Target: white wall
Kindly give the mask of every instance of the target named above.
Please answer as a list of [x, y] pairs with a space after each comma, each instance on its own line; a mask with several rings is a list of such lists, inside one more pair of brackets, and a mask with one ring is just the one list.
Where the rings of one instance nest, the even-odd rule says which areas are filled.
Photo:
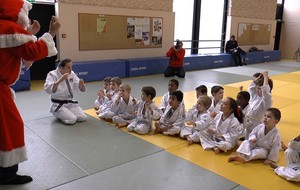
[[285, 0], [284, 9], [283, 19], [284, 23], [282, 25], [281, 37], [280, 42], [280, 46], [281, 54], [282, 58], [286, 58], [290, 59], [294, 58], [294, 54], [297, 49], [300, 48], [300, 1], [298, 0]]
[[240, 46], [243, 50], [248, 51], [249, 48], [253, 46], [255, 46], [259, 49], [268, 50], [273, 50], [274, 48], [275, 37], [276, 29], [276, 20], [271, 20], [257, 19], [249, 18], [233, 17], [229, 16], [228, 19], [226, 39], [229, 40], [231, 35], [235, 35], [237, 39], [238, 33], [238, 23], [245, 23], [264, 24], [269, 24], [271, 25], [271, 29], [270, 42], [268, 45], [254, 45], [244, 46]]
[[[75, 61], [103, 60], [133, 58], [150, 57], [165, 56], [166, 51], [173, 45], [174, 35], [174, 31], [175, 15], [173, 12], [161, 11], [156, 11], [136, 9], [115, 8], [109, 7], [104, 7], [83, 5], [69, 4], [57, 2], [55, 6], [56, 10], [56, 14], [58, 15], [61, 25], [61, 28], [57, 37], [58, 38], [57, 43], [59, 51], [58, 57], [61, 59], [65, 58], [69, 58]], [[78, 13], [86, 13], [97, 14], [138, 16], [153, 17], [163, 17], [163, 27], [162, 48], [151, 48], [135, 49], [113, 50], [99, 50], [79, 51], [78, 17]], [[66, 34], [66, 38], [61, 37], [62, 34]]]

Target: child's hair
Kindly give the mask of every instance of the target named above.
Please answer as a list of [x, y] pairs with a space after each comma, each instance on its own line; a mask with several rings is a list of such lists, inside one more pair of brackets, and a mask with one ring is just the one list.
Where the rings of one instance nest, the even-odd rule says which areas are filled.
[[72, 62], [72, 60], [67, 58], [65, 60], [64, 58], [61, 62], [60, 60], [58, 67], [60, 68], [64, 68], [66, 64]]
[[174, 83], [178, 88], [179, 86], [179, 81], [175, 79], [171, 79], [169, 82], [170, 83]]
[[201, 93], [206, 95], [207, 93], [207, 87], [205, 85], [201, 85], [197, 87], [196, 86], [195, 90], [201, 92]]
[[175, 96], [179, 102], [182, 102], [183, 98], [183, 92], [179, 90], [177, 90], [175, 91], [170, 93], [170, 96]]
[[118, 84], [116, 85], [121, 85], [122, 83], [121, 79], [118, 77], [113, 77], [112, 79], [111, 77], [111, 82], [114, 83]]
[[250, 99], [250, 95], [248, 91], [241, 91], [237, 94], [240, 94], [245, 100], [249, 101]]
[[230, 106], [232, 110], [232, 113], [233, 111], [235, 117], [237, 118], [240, 123], [243, 123], [243, 117], [244, 117], [242, 112], [238, 107], [236, 100], [230, 97], [227, 97], [227, 100], [228, 98], [230, 102]]
[[268, 84], [270, 88], [270, 94], [273, 88], [273, 80], [269, 78], [268, 80]]
[[153, 97], [154, 99], [156, 95], [156, 91], [154, 87], [150, 86], [145, 86], [142, 88], [142, 92], [144, 92], [148, 97], [150, 94], [151, 98], [149, 99], [153, 100]]
[[204, 96], [200, 96], [198, 99], [197, 103], [200, 102], [202, 102], [206, 110], [209, 109], [212, 103], [212, 100], [209, 96], [205, 95]]
[[111, 79], [111, 77], [107, 77], [102, 80], [106, 83], [110, 83]]
[[214, 97], [214, 94], [218, 93], [220, 90], [224, 90], [225, 89], [221, 86], [215, 85], [217, 86], [213, 86], [211, 89], [211, 93]]
[[267, 111], [271, 112], [275, 119], [279, 121], [278, 122], [280, 121], [281, 117], [281, 113], [279, 109], [275, 108], [268, 108]]
[[121, 89], [122, 88], [130, 94], [131, 92], [131, 86], [130, 85], [126, 83], [127, 84], [121, 84], [119, 88]]
[[[261, 86], [263, 86], [264, 81], [263, 74], [261, 73], [256, 73], [252, 76], [255, 77], [257, 77], [255, 78], [259, 77], [258, 82], [257, 80], [256, 85]], [[272, 91], [273, 87], [273, 80], [269, 78], [268, 79], [268, 84], [270, 88], [270, 93]]]

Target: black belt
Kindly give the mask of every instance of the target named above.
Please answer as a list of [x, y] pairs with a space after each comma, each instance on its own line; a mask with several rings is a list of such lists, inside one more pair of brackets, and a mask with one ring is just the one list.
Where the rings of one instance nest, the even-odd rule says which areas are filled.
[[62, 100], [52, 99], [50, 100], [54, 103], [58, 103], [59, 104], [57, 108], [56, 107], [55, 112], [59, 110], [63, 104], [72, 103], [77, 104], [78, 102], [79, 101], [69, 100]]

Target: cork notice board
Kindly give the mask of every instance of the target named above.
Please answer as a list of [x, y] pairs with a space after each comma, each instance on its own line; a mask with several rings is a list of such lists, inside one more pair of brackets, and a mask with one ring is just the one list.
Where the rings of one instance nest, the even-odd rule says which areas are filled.
[[237, 40], [239, 45], [269, 45], [270, 43], [271, 28], [271, 24], [262, 24], [244, 23], [239, 23], [238, 26], [238, 36]]
[[79, 27], [79, 50], [83, 51], [86, 50], [99, 50], [122, 49], [147, 48], [162, 48], [162, 18], [129, 16], [111, 15], [88, 14], [82, 13], [78, 13]]

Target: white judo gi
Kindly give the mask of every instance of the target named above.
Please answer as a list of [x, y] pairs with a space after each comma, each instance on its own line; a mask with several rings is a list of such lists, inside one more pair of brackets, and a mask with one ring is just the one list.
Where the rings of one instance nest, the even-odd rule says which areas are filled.
[[[74, 72], [72, 71], [67, 80], [67, 81], [60, 83], [57, 88], [56, 92], [52, 93], [52, 88], [55, 82], [56, 82], [60, 79], [62, 75], [58, 67], [56, 70], [50, 71], [47, 75], [46, 81], [44, 85], [44, 88], [47, 93], [50, 94], [51, 98], [51, 102], [50, 111], [56, 118], [60, 119], [63, 123], [68, 124], [73, 124], [77, 122], [75, 121], [84, 121], [88, 118], [84, 112], [78, 104], [78, 102], [74, 100], [72, 100], [74, 91], [79, 89], [79, 82], [80, 80]], [[81, 91], [85, 91], [84, 87]]]
[[280, 166], [278, 167], [274, 170], [276, 174], [290, 181], [300, 182], [300, 142], [299, 142], [292, 140], [289, 144], [288, 149], [285, 150], [285, 154], [286, 162], [287, 166], [285, 167]]
[[215, 106], [214, 104], [215, 98], [213, 97], [211, 97], [212, 101], [212, 103], [209, 109], [208, 110], [210, 113], [213, 112], [219, 113], [221, 108], [222, 100], [219, 100]]
[[168, 92], [163, 95], [160, 107], [160, 109], [164, 111], [169, 103], [170, 92]]
[[98, 111], [99, 111], [98, 117], [102, 119], [112, 119], [113, 116], [115, 116], [115, 114], [112, 108], [113, 104], [113, 101], [114, 103], [116, 99], [117, 99], [119, 90], [115, 90], [117, 91], [112, 91], [110, 92], [111, 98], [110, 100], [107, 96], [103, 98], [105, 98], [105, 100], [103, 100], [103, 104], [102, 105], [99, 109]]
[[192, 140], [194, 142], [200, 142], [200, 131], [201, 131], [207, 128], [212, 119], [211, 120], [210, 114], [207, 110], [199, 114], [197, 109], [193, 108], [187, 112], [185, 122], [191, 121], [195, 122], [196, 126], [195, 127], [187, 126], [184, 125], [181, 129], [180, 134], [180, 136], [184, 138], [184, 137], [188, 135]]
[[[240, 123], [233, 113], [224, 121], [222, 121], [222, 118], [223, 112], [219, 112], [209, 125], [210, 125], [207, 129], [200, 131], [200, 141], [202, 146], [204, 150], [210, 149], [215, 147], [225, 152], [235, 147], [236, 146], [239, 135], [241, 132], [242, 128]], [[207, 132], [208, 128], [213, 130], [216, 132], [213, 135]], [[222, 135], [222, 138], [218, 138], [217, 135]]]
[[[246, 161], [258, 159], [267, 159], [277, 163], [279, 151], [281, 147], [281, 141], [280, 137], [279, 132], [276, 127], [272, 128], [265, 136], [265, 125], [262, 123], [255, 127], [249, 135], [249, 140], [244, 140], [241, 144], [237, 150], [237, 152], [242, 154], [245, 155], [245, 159]], [[252, 139], [256, 139], [258, 141], [255, 143], [250, 142], [251, 138]]]
[[104, 91], [104, 97], [99, 97], [99, 95], [95, 101], [95, 107], [99, 109], [101, 106], [105, 104], [105, 101], [106, 103], [109, 99], [105, 96], [107, 96], [107, 94], [111, 94], [114, 92], [111, 90], [106, 91], [104, 88], [103, 93]]
[[151, 112], [145, 104], [147, 103], [144, 101], [139, 101], [138, 105], [137, 114], [136, 118], [132, 120], [132, 121], [127, 127], [127, 128], [129, 132], [133, 132], [133, 131], [139, 134], [146, 134], [151, 130], [152, 126], [152, 121], [154, 120], [158, 120], [160, 117], [162, 113], [162, 112], [159, 108], [155, 103], [156, 102], [152, 101], [151, 106], [152, 110], [153, 108], [153, 115]]
[[112, 110], [115, 114], [116, 115], [112, 117], [112, 121], [117, 124], [122, 124], [128, 122], [136, 117], [136, 115], [132, 113], [137, 112], [138, 104], [137, 99], [131, 96], [130, 95], [129, 100], [127, 104], [122, 97], [120, 99], [118, 103], [115, 100], [112, 105]]
[[[168, 104], [165, 111], [163, 114], [160, 119], [160, 123], [164, 125], [172, 125], [173, 127], [162, 133], [165, 135], [172, 135], [179, 134], [181, 130], [181, 128], [184, 124], [185, 118], [185, 108], [183, 103], [180, 103], [176, 110], [172, 110], [172, 107], [169, 105]], [[170, 113], [171, 112], [173, 113]]]
[[254, 84], [253, 80], [250, 84], [248, 91], [249, 91], [251, 98], [249, 102], [250, 108], [249, 112], [245, 115], [244, 119], [243, 126], [245, 129], [245, 134], [246, 140], [253, 129], [253, 128], [262, 123], [263, 117], [265, 113], [268, 108], [272, 107], [272, 96], [270, 92], [270, 88], [269, 85], [265, 85], [260, 87], [262, 92], [262, 97], [258, 96], [257, 92], [257, 88], [259, 88]]

